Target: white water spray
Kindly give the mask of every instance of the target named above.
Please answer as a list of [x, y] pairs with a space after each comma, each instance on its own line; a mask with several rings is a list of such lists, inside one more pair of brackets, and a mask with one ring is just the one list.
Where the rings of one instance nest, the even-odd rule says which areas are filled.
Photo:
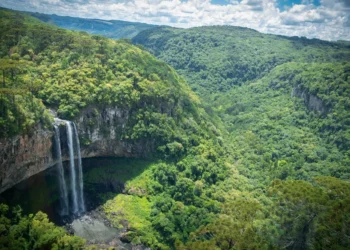
[[55, 133], [55, 141], [57, 162], [57, 168], [59, 183], [60, 195], [61, 211], [61, 215], [68, 215], [69, 211], [69, 208], [68, 195], [66, 182], [64, 176], [64, 170], [62, 162], [61, 149], [60, 136], [59, 129], [57, 125], [54, 125]]
[[[59, 181], [62, 200], [62, 215], [68, 215], [69, 211], [70, 210], [73, 215], [78, 215], [85, 212], [86, 210], [84, 198], [83, 177], [82, 164], [80, 149], [80, 144], [78, 135], [78, 131], [75, 124], [73, 122], [59, 119], [55, 117], [55, 122], [54, 126], [55, 130], [55, 138], [58, 158], [59, 177]], [[71, 201], [73, 202], [68, 202], [68, 197], [67, 186], [64, 177], [64, 171], [62, 163], [61, 148], [59, 128], [56, 124], [64, 124], [66, 128], [67, 139], [67, 143], [69, 155], [70, 188], [71, 192]], [[69, 204], [71, 204], [71, 208], [69, 209]]]
[[83, 189], [84, 191], [83, 184], [83, 179], [82, 162], [80, 150], [80, 144], [77, 129], [75, 123], [73, 123], [74, 131], [75, 133], [76, 149], [78, 161], [78, 171], [79, 189], [79, 208], [80, 212], [84, 212], [86, 211], [85, 207], [84, 194]]
[[72, 126], [70, 121], [64, 121], [66, 125], [67, 137], [68, 146], [69, 150], [70, 165], [71, 183], [71, 192], [73, 205], [72, 209], [74, 215], [75, 214], [78, 212], [78, 200], [77, 196], [76, 177], [76, 173], [74, 157], [74, 147]]

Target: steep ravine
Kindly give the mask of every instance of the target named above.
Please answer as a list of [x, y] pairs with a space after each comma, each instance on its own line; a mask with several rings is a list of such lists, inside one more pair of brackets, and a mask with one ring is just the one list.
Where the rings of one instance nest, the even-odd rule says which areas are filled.
[[[127, 157], [147, 157], [153, 149], [152, 141], [144, 140], [125, 140], [121, 139], [122, 135], [127, 127], [129, 115], [129, 110], [113, 107], [97, 109], [92, 106], [83, 110], [75, 120], [81, 142], [81, 152], [82, 158], [104, 156]], [[10, 188], [16, 184], [56, 164], [54, 145], [54, 128], [45, 128], [38, 123], [31, 133], [20, 135], [10, 138], [0, 139], [0, 193]], [[64, 126], [60, 126], [60, 134], [63, 160], [69, 159], [66, 137], [66, 130]]]

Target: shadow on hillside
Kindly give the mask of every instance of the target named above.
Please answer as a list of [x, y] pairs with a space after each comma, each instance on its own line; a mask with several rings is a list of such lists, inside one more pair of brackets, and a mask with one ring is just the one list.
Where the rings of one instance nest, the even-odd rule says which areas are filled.
[[[109, 158], [100, 157], [96, 158], [91, 158], [83, 159], [84, 191], [84, 195], [87, 211], [93, 210], [118, 194], [123, 192], [126, 182], [138, 176], [150, 166], [152, 162], [143, 159], [123, 158]], [[0, 194], [0, 203], [5, 203], [12, 207], [18, 205], [22, 207], [24, 214], [36, 213], [42, 211], [49, 215], [50, 220], [61, 226], [75, 218], [73, 216], [63, 217], [60, 214], [61, 209], [60, 196], [60, 191], [56, 165], [27, 179], [16, 185], [12, 188]], [[65, 180], [67, 186], [69, 198], [69, 203], [71, 203], [71, 192], [70, 187], [71, 181], [69, 173], [69, 162], [64, 162]]]

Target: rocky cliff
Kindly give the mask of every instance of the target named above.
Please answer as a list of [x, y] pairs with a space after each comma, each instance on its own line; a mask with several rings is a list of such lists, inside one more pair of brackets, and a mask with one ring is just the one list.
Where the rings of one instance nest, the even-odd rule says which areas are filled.
[[306, 106], [309, 110], [317, 111], [323, 114], [325, 114], [329, 112], [330, 108], [329, 106], [325, 105], [321, 99], [317, 96], [310, 93], [309, 92], [308, 90], [300, 86], [296, 86], [298, 87], [294, 87], [292, 90], [291, 96], [294, 97], [302, 98], [303, 99]]
[[[158, 60], [148, 52], [125, 41], [116, 41], [98, 36], [91, 36], [85, 33], [70, 32], [42, 23], [32, 17], [8, 10], [0, 10], [1, 34], [4, 40], [0, 49], [0, 56], [5, 56], [4, 62], [12, 67], [9, 71], [22, 67], [20, 62], [29, 61], [25, 65], [26, 70], [16, 70], [15, 76], [22, 81], [15, 81], [9, 72], [3, 75], [4, 80], [11, 89], [3, 93], [1, 102], [7, 105], [1, 109], [0, 138], [6, 138], [1, 144], [0, 168], [1, 178], [0, 191], [54, 164], [53, 128], [44, 129], [34, 128], [30, 124], [44, 122], [50, 125], [50, 118], [46, 111], [48, 107], [56, 110], [59, 118], [74, 117], [80, 140], [82, 157], [106, 156], [127, 157], [147, 157], [156, 148], [173, 154], [172, 143], [179, 144], [183, 143], [188, 145], [197, 144], [200, 136], [191, 141], [192, 131], [188, 129], [188, 119], [196, 119], [190, 128], [205, 126], [200, 116], [203, 111], [199, 108], [200, 102], [184, 80], [168, 65]], [[65, 140], [65, 127], [60, 125], [62, 159], [67, 159], [67, 152]], [[20, 43], [14, 46], [12, 36], [23, 37], [25, 44], [31, 44], [35, 47], [26, 47]], [[34, 130], [33, 135], [24, 135], [29, 129]], [[41, 138], [40, 132], [46, 134], [47, 138]], [[23, 51], [19, 56], [13, 51]], [[24, 90], [22, 86], [32, 86]], [[31, 79], [36, 79], [34, 86]], [[19, 93], [20, 97], [13, 97]], [[10, 137], [23, 134], [15, 138]]]
[[134, 157], [147, 157], [152, 152], [154, 148], [152, 140], [148, 139], [140, 140], [136, 141], [123, 139], [123, 135], [126, 134], [130, 114], [131, 110], [122, 109], [115, 107], [108, 107], [100, 109], [89, 107], [82, 112], [80, 117], [76, 122], [81, 143], [82, 157], [86, 158], [90, 157], [103, 156]]
[[[102, 156], [129, 157], [146, 157], [152, 152], [154, 147], [151, 140], [141, 140], [137, 141], [131, 140], [123, 140], [122, 136], [126, 129], [130, 111], [112, 107], [98, 109], [90, 107], [81, 112], [79, 117], [75, 120], [81, 143], [81, 154], [83, 158]], [[38, 124], [35, 128], [32, 133], [16, 136], [12, 138], [2, 139], [0, 143], [0, 193], [13, 186], [21, 181], [50, 167], [55, 165], [54, 132], [53, 128], [44, 128]], [[61, 123], [60, 130], [60, 135], [63, 160], [69, 160], [65, 126]]]
[[53, 132], [44, 128], [39, 125], [37, 125], [32, 133], [13, 137], [14, 138], [1, 139], [0, 144], [0, 193], [21, 181], [34, 175], [54, 164], [54, 160], [51, 153]]

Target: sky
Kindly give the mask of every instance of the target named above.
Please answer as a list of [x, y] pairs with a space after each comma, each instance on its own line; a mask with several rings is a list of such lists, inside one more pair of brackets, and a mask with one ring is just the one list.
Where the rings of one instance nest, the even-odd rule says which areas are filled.
[[220, 25], [231, 25], [251, 28], [266, 33], [293, 36], [304, 36], [310, 38], [317, 38], [325, 40], [350, 40], [350, 0], [103, 0], [0, 0], [0, 6], [12, 9], [78, 17], [132, 21], [186, 28], [197, 26]]

